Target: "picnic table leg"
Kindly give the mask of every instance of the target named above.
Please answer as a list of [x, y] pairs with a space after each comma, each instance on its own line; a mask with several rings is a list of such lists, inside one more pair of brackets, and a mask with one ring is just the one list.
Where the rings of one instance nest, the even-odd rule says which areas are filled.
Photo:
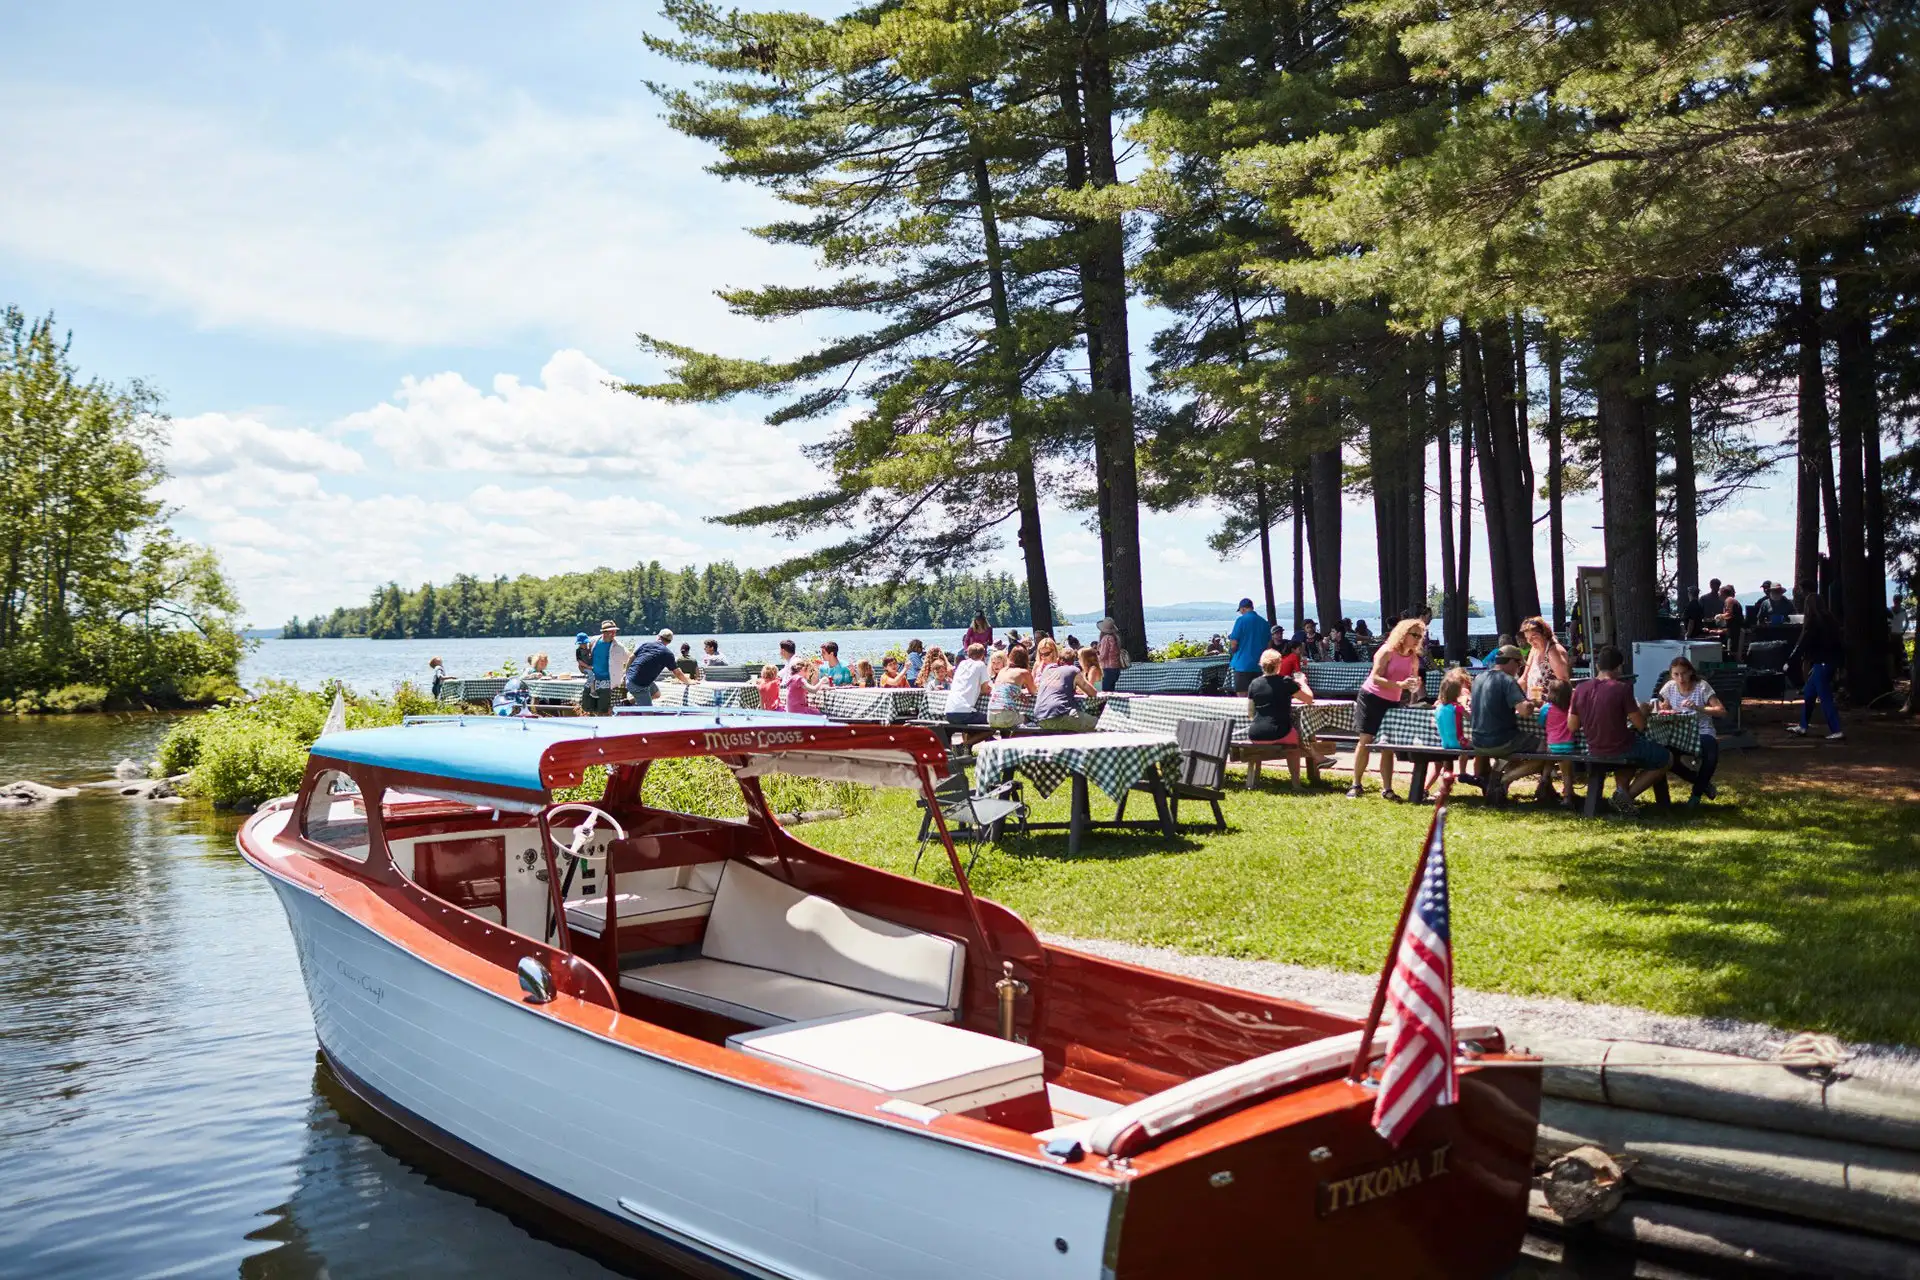
[[1317, 739], [1308, 739], [1303, 742], [1305, 750], [1306, 768], [1309, 784], [1317, 786], [1320, 782], [1320, 745]]
[[1246, 767], [1246, 789], [1251, 790], [1256, 788], [1261, 776], [1262, 762], [1256, 757], [1248, 759]]
[[1428, 761], [1423, 757], [1414, 757], [1410, 759], [1409, 802], [1416, 804], [1424, 803], [1426, 799], [1426, 781], [1428, 769]]
[[1177, 836], [1178, 832], [1177, 821], [1177, 811], [1162, 781], [1156, 780], [1153, 787], [1153, 794], [1157, 812], [1161, 822], [1163, 833], [1170, 838]]
[[1068, 857], [1077, 856], [1081, 841], [1090, 819], [1088, 782], [1083, 774], [1076, 773], [1071, 776], [1071, 790], [1070, 819], [1068, 839]]
[[1597, 817], [1600, 800], [1603, 793], [1607, 773], [1589, 762], [1583, 769], [1587, 784], [1587, 792], [1584, 804], [1584, 816], [1591, 818]]
[[1667, 775], [1663, 775], [1655, 781], [1652, 788], [1655, 794], [1657, 803], [1663, 809], [1671, 806], [1671, 800], [1669, 781]]

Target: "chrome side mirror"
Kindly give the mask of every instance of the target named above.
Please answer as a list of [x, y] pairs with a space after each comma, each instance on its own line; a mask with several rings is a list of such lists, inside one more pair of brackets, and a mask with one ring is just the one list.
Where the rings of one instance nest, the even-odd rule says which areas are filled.
[[537, 956], [523, 956], [516, 966], [520, 985], [526, 993], [529, 1002], [539, 1004], [551, 1002], [555, 997], [555, 989], [551, 972], [546, 964]]

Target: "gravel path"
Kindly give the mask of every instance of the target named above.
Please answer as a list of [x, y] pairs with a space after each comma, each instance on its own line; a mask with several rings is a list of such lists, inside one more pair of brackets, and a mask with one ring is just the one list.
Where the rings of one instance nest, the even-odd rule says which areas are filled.
[[[1525, 1045], [1529, 1033], [1631, 1040], [1767, 1058], [1788, 1039], [1791, 1032], [1763, 1024], [1732, 1019], [1666, 1015], [1632, 1007], [1591, 1004], [1551, 997], [1528, 998], [1459, 989], [1456, 997], [1460, 1014], [1500, 1024], [1514, 1044]], [[1110, 941], [1048, 936], [1045, 940], [1117, 960], [1274, 995], [1356, 1017], [1365, 1017], [1378, 976], [1306, 968], [1277, 962], [1191, 955], [1168, 949]], [[1857, 1076], [1920, 1086], [1920, 1048], [1866, 1043], [1847, 1043], [1853, 1056], [1846, 1069]]]

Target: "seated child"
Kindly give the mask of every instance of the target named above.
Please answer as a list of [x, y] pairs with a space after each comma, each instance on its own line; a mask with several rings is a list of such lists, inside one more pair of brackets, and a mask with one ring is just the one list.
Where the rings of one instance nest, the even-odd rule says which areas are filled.
[[1436, 729], [1443, 748], [1461, 752], [1455, 769], [1449, 771], [1459, 773], [1463, 780], [1469, 780], [1471, 767], [1469, 723], [1461, 700], [1469, 687], [1468, 677], [1464, 669], [1456, 668], [1449, 671], [1441, 681], [1434, 713]]
[[883, 660], [882, 672], [879, 681], [879, 688], [905, 688], [910, 686], [911, 682], [905, 673], [900, 670], [898, 659], [892, 655], [887, 655]]
[[[1545, 740], [1549, 754], [1571, 756], [1576, 750], [1573, 731], [1569, 721], [1573, 687], [1569, 681], [1556, 679], [1549, 682], [1544, 717]], [[1574, 772], [1573, 764], [1569, 759], [1554, 766], [1559, 772], [1562, 808], [1574, 808], [1573, 776]]]
[[760, 708], [767, 710], [779, 709], [781, 701], [781, 686], [778, 668], [771, 664], [763, 664], [756, 685], [760, 700]]

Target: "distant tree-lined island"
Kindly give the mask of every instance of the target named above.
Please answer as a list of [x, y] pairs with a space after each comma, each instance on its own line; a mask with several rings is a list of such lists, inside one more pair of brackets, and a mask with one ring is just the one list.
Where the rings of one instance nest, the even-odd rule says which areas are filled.
[[1030, 626], [1027, 585], [1007, 574], [946, 574], [915, 582], [859, 584], [831, 577], [801, 585], [775, 581], [727, 561], [673, 571], [655, 561], [625, 569], [604, 568], [562, 575], [482, 578], [462, 573], [443, 585], [426, 583], [410, 590], [392, 582], [374, 591], [365, 605], [339, 607], [324, 616], [290, 619], [280, 633], [283, 639], [362, 637], [377, 639], [466, 638], [555, 635], [595, 629], [602, 619], [612, 619], [626, 632], [750, 633], [783, 630], [961, 628], [980, 610], [998, 625]]

